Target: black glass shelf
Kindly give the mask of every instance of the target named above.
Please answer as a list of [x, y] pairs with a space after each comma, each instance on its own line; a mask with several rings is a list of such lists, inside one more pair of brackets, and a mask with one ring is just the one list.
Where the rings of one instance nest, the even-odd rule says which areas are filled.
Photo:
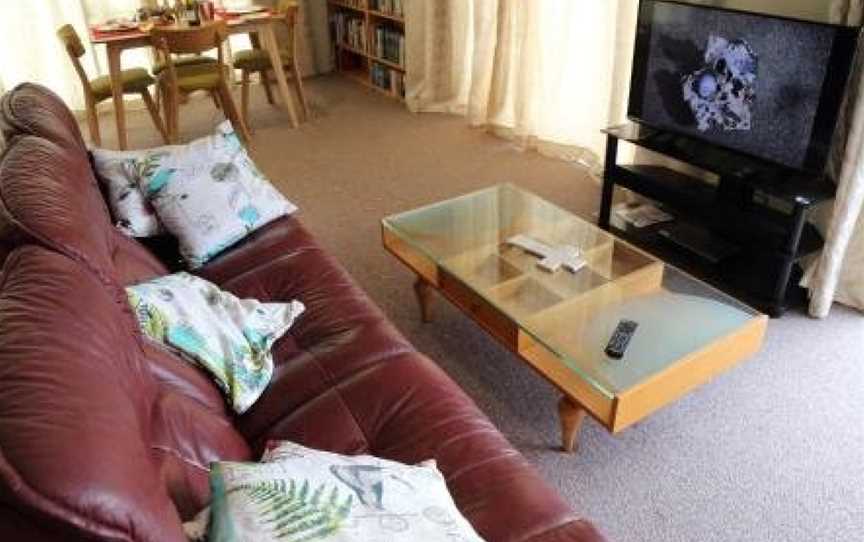
[[787, 242], [793, 218], [786, 214], [763, 206], [744, 206], [723, 200], [712, 186], [680, 173], [660, 166], [620, 165], [611, 173], [617, 184], [663, 204], [674, 216], [695, 218], [707, 228], [739, 244], [758, 245], [762, 251], [770, 251], [796, 260], [820, 250], [824, 241], [816, 228], [809, 224], [805, 226], [795, 254], [787, 254]]
[[794, 204], [809, 206], [831, 199], [835, 196], [836, 189], [833, 183], [825, 177], [819, 178], [811, 173], [798, 171], [685, 136], [651, 128], [635, 123], [626, 123], [621, 125], [608, 128], [602, 132], [615, 138], [687, 163], [724, 178], [737, 180], [768, 196]]

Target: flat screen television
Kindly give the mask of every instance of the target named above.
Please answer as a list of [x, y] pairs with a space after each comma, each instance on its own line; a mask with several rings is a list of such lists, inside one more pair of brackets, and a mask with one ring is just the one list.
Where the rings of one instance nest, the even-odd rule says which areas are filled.
[[692, 137], [796, 170], [822, 173], [824, 169], [855, 54], [859, 29], [667, 0], [641, 0], [628, 112], [630, 119], [647, 126]]

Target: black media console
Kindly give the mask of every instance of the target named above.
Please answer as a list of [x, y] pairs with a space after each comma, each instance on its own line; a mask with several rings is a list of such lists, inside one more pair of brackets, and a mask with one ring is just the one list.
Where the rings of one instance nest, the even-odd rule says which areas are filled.
[[[624, 124], [603, 131], [608, 137], [599, 225], [665, 260], [746, 301], [774, 317], [782, 316], [796, 287], [789, 288], [800, 276], [799, 260], [821, 249], [824, 241], [815, 228], [807, 222], [808, 211], [814, 206], [835, 196], [835, 187], [829, 180], [779, 166], [707, 143], [683, 136], [634, 124]], [[618, 185], [650, 199], [676, 218], [675, 222], [645, 227], [620, 229], [610, 223], [614, 189]], [[718, 182], [683, 174], [663, 166], [618, 164], [618, 145], [621, 140], [690, 165], [714, 175]]]

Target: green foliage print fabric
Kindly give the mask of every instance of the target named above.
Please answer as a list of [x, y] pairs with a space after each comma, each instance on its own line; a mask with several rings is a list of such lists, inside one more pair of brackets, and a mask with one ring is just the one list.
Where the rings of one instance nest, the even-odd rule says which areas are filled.
[[262, 303], [253, 299], [240, 299], [205, 280], [186, 273], [178, 273], [155, 279], [126, 288], [127, 297], [144, 335], [173, 349], [210, 374], [232, 408], [238, 413], [243, 413], [255, 402], [270, 382], [273, 370], [271, 347], [291, 326], [305, 308], [298, 300], [285, 303]]
[[357, 542], [361, 541], [414, 542], [477, 542], [482, 540], [459, 512], [449, 494], [443, 477], [432, 461], [414, 467], [370, 456], [347, 456], [314, 450], [289, 442], [282, 442], [266, 453], [261, 463], [212, 463], [210, 479], [213, 498], [210, 509], [202, 514], [202, 518], [209, 517], [206, 539], [212, 542], [272, 541], [287, 542]]
[[166, 151], [159, 149], [128, 151], [118, 151], [95, 148], [91, 150], [98, 179], [105, 187], [112, 216], [118, 229], [130, 237], [148, 237], [158, 235], [164, 231], [155, 211], [138, 188], [138, 180], [143, 175], [150, 175], [158, 166], [160, 160], [167, 155]]
[[219, 126], [216, 133], [182, 146], [161, 147], [148, 152], [129, 167], [136, 172], [139, 191], [153, 208], [167, 231], [178, 238], [181, 252], [191, 268], [199, 267], [229, 247], [244, 239], [247, 235], [277, 218], [296, 212], [296, 207], [278, 192], [258, 169], [239, 140], [228, 121]]

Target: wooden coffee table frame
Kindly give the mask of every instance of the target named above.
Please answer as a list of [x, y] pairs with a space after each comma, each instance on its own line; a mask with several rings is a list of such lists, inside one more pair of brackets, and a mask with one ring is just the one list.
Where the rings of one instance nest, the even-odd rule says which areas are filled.
[[[686, 356], [631, 388], [610, 396], [586, 381], [552, 352], [523, 330], [519, 325], [452, 274], [400, 237], [386, 225], [382, 225], [383, 246], [413, 271], [418, 277], [414, 287], [422, 320], [428, 323], [431, 319], [431, 300], [433, 291], [437, 291], [560, 390], [563, 395], [558, 406], [562, 435], [562, 448], [569, 453], [576, 449], [579, 431], [586, 415], [590, 415], [613, 434], [619, 432], [672, 402], [758, 351], [763, 341], [768, 319], [764, 314], [757, 316], [735, 331]], [[655, 263], [615, 280], [614, 287], [617, 292], [624, 290], [633, 295], [646, 294], [661, 288], [665, 266], [661, 261]], [[575, 300], [589, 310], [602, 307], [610, 292], [599, 286]]]

